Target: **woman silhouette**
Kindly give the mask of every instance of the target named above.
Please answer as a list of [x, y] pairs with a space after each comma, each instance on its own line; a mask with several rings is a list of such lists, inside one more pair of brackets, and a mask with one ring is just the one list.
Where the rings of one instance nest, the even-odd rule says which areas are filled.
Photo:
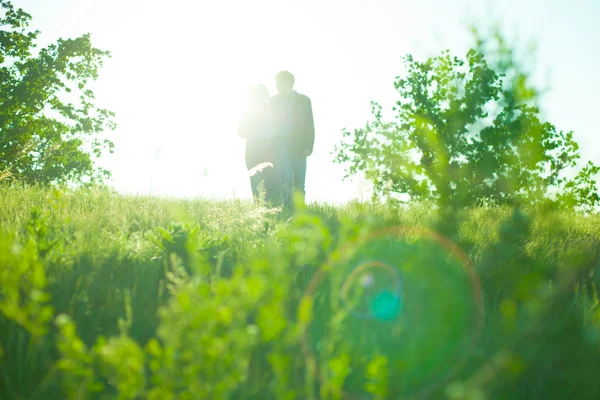
[[250, 89], [246, 106], [239, 124], [238, 135], [246, 140], [245, 161], [250, 176], [250, 180], [253, 196], [256, 202], [264, 201], [273, 205], [278, 205], [281, 189], [282, 179], [277, 172], [276, 166], [279, 153], [268, 104], [269, 98], [268, 90], [264, 84], [256, 84]]

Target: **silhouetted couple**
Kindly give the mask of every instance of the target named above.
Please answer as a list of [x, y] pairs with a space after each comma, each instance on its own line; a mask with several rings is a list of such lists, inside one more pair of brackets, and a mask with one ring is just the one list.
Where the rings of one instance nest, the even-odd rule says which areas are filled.
[[272, 206], [291, 207], [294, 192], [299, 193], [304, 200], [307, 157], [312, 154], [315, 136], [312, 106], [309, 98], [293, 90], [295, 79], [291, 72], [283, 71], [275, 76], [278, 94], [270, 98], [266, 86], [261, 84], [253, 86], [250, 92], [247, 107], [242, 117], [239, 128], [239, 135], [247, 140], [245, 156], [253, 194], [256, 201], [264, 200]]

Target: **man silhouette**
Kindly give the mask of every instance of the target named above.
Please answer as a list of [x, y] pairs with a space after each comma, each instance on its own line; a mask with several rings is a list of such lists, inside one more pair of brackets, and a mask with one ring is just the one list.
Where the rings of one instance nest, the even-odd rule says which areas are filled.
[[297, 93], [293, 88], [295, 81], [294, 77], [289, 71], [281, 71], [275, 77], [278, 94], [270, 98], [270, 104], [274, 126], [277, 135], [283, 138], [282, 159], [283, 189], [284, 193], [285, 205], [290, 206], [293, 192], [299, 192], [304, 200], [305, 194], [305, 182], [307, 163], [307, 157], [312, 155], [315, 137], [314, 123], [311, 100], [307, 96]]

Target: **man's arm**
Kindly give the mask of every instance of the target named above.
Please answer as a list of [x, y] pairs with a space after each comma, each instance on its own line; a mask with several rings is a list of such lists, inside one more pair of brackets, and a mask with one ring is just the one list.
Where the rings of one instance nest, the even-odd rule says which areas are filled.
[[312, 154], [314, 145], [315, 137], [315, 131], [313, 114], [312, 109], [312, 104], [310, 98], [306, 97], [306, 109], [305, 122], [306, 120], [305, 129], [305, 148], [304, 152], [305, 156]]

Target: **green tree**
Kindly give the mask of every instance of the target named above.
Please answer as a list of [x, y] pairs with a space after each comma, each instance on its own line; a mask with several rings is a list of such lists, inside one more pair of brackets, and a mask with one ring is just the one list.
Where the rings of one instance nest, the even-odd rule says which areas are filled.
[[591, 163], [573, 180], [567, 180], [564, 169], [576, 167], [580, 154], [572, 132], [559, 131], [551, 123], [543, 121], [535, 104], [538, 93], [529, 83], [529, 76], [515, 61], [515, 56], [500, 36], [496, 36], [495, 58], [483, 56], [490, 42], [479, 40], [476, 49], [471, 49], [464, 60], [453, 56], [447, 51], [424, 62], [417, 61], [411, 55], [405, 56], [406, 76], [396, 78], [394, 85], [400, 96], [394, 108], [395, 120], [386, 122], [382, 115], [382, 106], [372, 102], [373, 119], [363, 128], [343, 132], [344, 140], [336, 149], [335, 161], [347, 165], [346, 177], [362, 172], [374, 183], [376, 192], [381, 194], [398, 193], [408, 194], [412, 200], [435, 200], [440, 206], [459, 207], [485, 203], [498, 204], [515, 204], [532, 203], [552, 198], [563, 204], [593, 206], [599, 203], [593, 175], [599, 170]]
[[115, 129], [112, 112], [94, 106], [95, 95], [89, 87], [90, 82], [97, 79], [99, 70], [109, 53], [92, 47], [89, 33], [75, 39], [62, 39], [44, 48], [37, 48], [36, 43], [39, 32], [29, 29], [30, 15], [7, 0], [0, 0], [0, 173], [4, 172], [18, 180], [29, 183], [37, 182], [42, 184], [72, 182], [99, 181], [109, 176], [109, 172], [96, 166], [94, 160], [107, 150], [112, 153], [113, 143], [100, 137], [100, 133]]

